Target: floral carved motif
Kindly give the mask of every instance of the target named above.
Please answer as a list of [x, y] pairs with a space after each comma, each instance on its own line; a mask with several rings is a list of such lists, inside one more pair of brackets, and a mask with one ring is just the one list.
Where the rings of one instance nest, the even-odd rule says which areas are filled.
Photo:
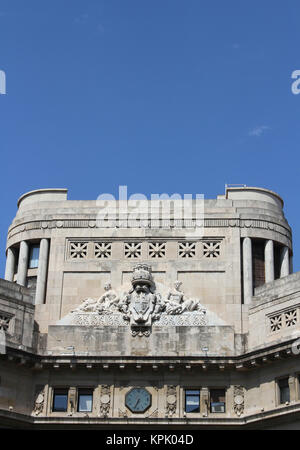
[[125, 253], [125, 257], [128, 258], [137, 258], [141, 257], [142, 245], [141, 243], [132, 242], [130, 243], [125, 243], [124, 251]]
[[100, 417], [105, 418], [109, 416], [109, 414], [111, 403], [111, 392], [110, 394], [111, 389], [109, 385], [102, 385], [101, 387], [100, 400]]
[[184, 258], [190, 258], [195, 257], [196, 253], [196, 243], [194, 242], [180, 242], [178, 245], [178, 253], [179, 257]]
[[216, 258], [220, 256], [220, 242], [203, 242], [203, 253], [204, 257], [209, 258]]
[[298, 324], [299, 322], [299, 307], [292, 307], [294, 308], [280, 312], [278, 312], [274, 314], [269, 316], [269, 324], [271, 333], [279, 331], [285, 328], [289, 328], [294, 326]]
[[37, 386], [35, 394], [35, 398], [34, 405], [33, 414], [37, 416], [43, 412], [45, 397], [44, 387], [42, 386]]
[[171, 385], [167, 387], [166, 404], [166, 417], [171, 417], [176, 413], [177, 401], [177, 394], [176, 387], [177, 386]]
[[241, 386], [234, 386], [234, 411], [237, 416], [241, 416], [244, 412], [244, 388]]
[[94, 246], [94, 252], [95, 258], [99, 259], [104, 258], [109, 258], [111, 255], [111, 249], [112, 245], [111, 243], [103, 242], [96, 242]]
[[88, 244], [87, 242], [71, 242], [70, 245], [70, 255], [71, 259], [83, 259], [87, 258]]

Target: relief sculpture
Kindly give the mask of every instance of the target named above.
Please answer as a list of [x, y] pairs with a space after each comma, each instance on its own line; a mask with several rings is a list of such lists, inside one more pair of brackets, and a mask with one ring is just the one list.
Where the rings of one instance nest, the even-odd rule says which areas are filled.
[[119, 294], [113, 290], [111, 284], [107, 283], [104, 288], [105, 292], [98, 300], [88, 299], [71, 312], [75, 314], [92, 313], [98, 315], [121, 315], [124, 322], [129, 324], [131, 328], [133, 336], [140, 335], [150, 336], [151, 326], [155, 321], [159, 321], [164, 316], [184, 316], [185, 313], [195, 312], [204, 319], [206, 312], [198, 299], [188, 298], [181, 289], [181, 281], [175, 281], [173, 289], [169, 289], [167, 294], [163, 295], [157, 291], [151, 272], [151, 266], [144, 264], [138, 264], [133, 268], [133, 272], [131, 280], [131, 289], [123, 294]]

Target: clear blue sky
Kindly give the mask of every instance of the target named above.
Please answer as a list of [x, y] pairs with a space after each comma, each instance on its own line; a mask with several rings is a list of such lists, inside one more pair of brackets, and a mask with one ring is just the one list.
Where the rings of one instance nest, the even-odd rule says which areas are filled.
[[0, 0], [0, 69], [5, 71], [7, 79], [7, 94], [0, 97], [1, 201], [2, 209], [0, 225], [0, 270], [4, 272], [5, 246], [7, 229], [16, 212], [16, 201], [21, 194], [32, 189], [51, 187], [68, 187], [70, 199], [94, 199], [103, 192], [117, 194], [118, 185], [127, 185], [130, 193], [203, 193], [208, 199], [224, 192], [224, 183], [242, 183], [276, 190], [285, 200], [285, 213], [294, 231], [295, 271], [300, 269], [300, 234], [299, 187], [300, 97], [291, 93], [291, 73], [300, 68], [300, 0], [57, 0]]

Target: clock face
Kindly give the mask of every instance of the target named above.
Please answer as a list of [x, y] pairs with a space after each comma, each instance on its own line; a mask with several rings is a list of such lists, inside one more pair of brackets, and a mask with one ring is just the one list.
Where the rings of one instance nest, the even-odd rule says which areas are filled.
[[142, 388], [133, 388], [126, 394], [125, 399], [125, 403], [126, 407], [130, 409], [132, 412], [137, 413], [142, 413], [148, 409], [151, 405], [151, 395], [146, 389]]

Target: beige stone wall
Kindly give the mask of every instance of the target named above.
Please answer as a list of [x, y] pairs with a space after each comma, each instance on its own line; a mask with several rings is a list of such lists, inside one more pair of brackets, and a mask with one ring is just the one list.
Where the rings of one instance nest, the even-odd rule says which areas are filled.
[[[100, 297], [103, 292], [103, 283], [108, 279], [115, 289], [127, 284], [134, 264], [138, 262], [146, 262], [151, 264], [155, 281], [169, 288], [177, 278], [183, 282], [183, 288], [187, 294], [200, 298], [204, 306], [208, 307], [228, 325], [233, 325], [237, 333], [246, 332], [248, 328], [247, 314], [242, 313], [246, 310], [242, 305], [241, 252], [241, 239], [246, 236], [272, 240], [291, 247], [291, 232], [282, 212], [282, 201], [278, 195], [266, 190], [255, 188], [227, 190], [226, 196], [221, 196], [216, 200], [205, 200], [204, 211], [204, 227], [200, 229], [173, 228], [175, 221], [169, 229], [140, 227], [118, 228], [115, 222], [109, 223], [107, 228], [98, 228], [96, 220], [99, 207], [96, 201], [71, 201], [66, 199], [66, 190], [43, 190], [24, 195], [19, 202], [19, 210], [9, 230], [7, 246], [17, 247], [22, 240], [34, 242], [46, 237], [50, 242], [50, 249], [45, 303], [36, 307], [36, 320], [42, 332], [46, 332], [49, 324], [54, 324], [87, 297]], [[195, 245], [192, 258], [181, 258], [180, 246], [190, 242]], [[140, 247], [137, 258], [129, 258], [126, 254], [126, 245], [136, 242]], [[151, 244], [156, 242], [164, 245], [164, 254], [159, 258], [151, 256]], [[95, 249], [98, 243], [110, 245], [109, 257], [100, 258]], [[219, 243], [219, 248], [214, 258], [206, 256], [207, 245]], [[81, 258], [76, 258], [72, 252], [77, 245], [86, 246]], [[169, 219], [174, 220], [172, 211]]]
[[[206, 371], [195, 369], [191, 371], [184, 368], [178, 368], [173, 371], [159, 367], [156, 371], [143, 367], [139, 369], [132, 369], [128, 366], [105, 369], [83, 368], [76, 367], [67, 369], [63, 367], [31, 371], [23, 366], [17, 371], [12, 363], [2, 364], [0, 370], [1, 381], [0, 392], [0, 410], [10, 410], [16, 413], [31, 415], [41, 418], [46, 416], [54, 418], [70, 417], [83, 419], [86, 414], [77, 411], [77, 394], [79, 388], [91, 388], [93, 392], [93, 409], [88, 416], [98, 418], [101, 424], [101, 398], [104, 393], [109, 395], [109, 406], [106, 420], [109, 424], [109, 418], [116, 418], [141, 419], [146, 425], [149, 418], [165, 419], [165, 418], [197, 420], [205, 418], [213, 419], [221, 424], [224, 419], [242, 419], [249, 420], [256, 415], [258, 420], [263, 420], [264, 415], [268, 414], [270, 418], [275, 417], [290, 408], [300, 408], [300, 392], [298, 376], [300, 372], [300, 365], [292, 361], [284, 361], [269, 366], [245, 372], [225, 371]], [[151, 395], [151, 407], [141, 414], [133, 413], [125, 406], [125, 396], [133, 387], [145, 388]], [[74, 395], [74, 406], [69, 404], [67, 412], [52, 412], [53, 389], [58, 388], [69, 388], [69, 395]], [[210, 389], [225, 388], [226, 409], [224, 413], [212, 413], [205, 402], [205, 398], [209, 399]], [[185, 413], [185, 389], [200, 389], [201, 406], [199, 413]], [[280, 405], [278, 400], [277, 380], [284, 376], [290, 376], [291, 398], [289, 405]], [[234, 401], [236, 393], [236, 387], [242, 388], [243, 407], [239, 415], [236, 410]], [[43, 394], [43, 401], [42, 408], [36, 413], [36, 400], [38, 392]], [[172, 395], [172, 404], [175, 408], [169, 408], [168, 397]]]

